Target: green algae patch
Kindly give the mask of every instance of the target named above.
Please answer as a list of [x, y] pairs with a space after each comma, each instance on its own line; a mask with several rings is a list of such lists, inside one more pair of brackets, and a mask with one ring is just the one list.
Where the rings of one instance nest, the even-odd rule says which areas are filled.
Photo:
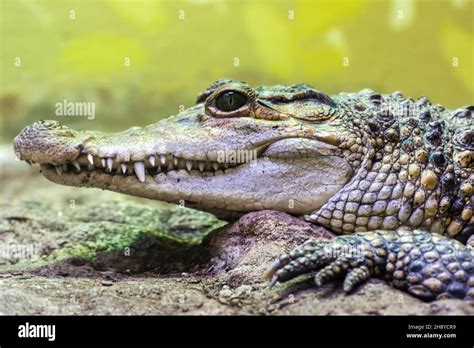
[[106, 225], [100, 223], [96, 225], [92, 225], [87, 236], [87, 240], [81, 242], [68, 244], [62, 248], [56, 250], [48, 256], [48, 259], [58, 261], [74, 257], [80, 257], [89, 260], [94, 259], [98, 252], [120, 252], [125, 254], [130, 247], [142, 237], [149, 236], [155, 237], [164, 250], [179, 248], [185, 249], [193, 245], [199, 244], [202, 239], [198, 237], [193, 239], [185, 239], [171, 235], [169, 233], [153, 230], [139, 226], [132, 226], [121, 224], [110, 224]]
[[92, 261], [100, 254], [128, 255], [131, 249], [146, 259], [147, 253], [175, 253], [181, 250], [185, 251], [201, 243], [202, 239], [212, 231], [227, 224], [212, 215], [177, 206], [163, 205], [163, 207], [152, 207], [131, 201], [127, 202], [108, 201], [100, 203], [88, 202], [56, 209], [45, 203], [28, 201], [2, 206], [0, 217], [0, 229], [7, 232], [1, 242], [7, 244], [15, 244], [34, 245], [36, 252], [30, 259], [22, 260], [5, 259], [0, 261], [0, 270], [22, 269], [41, 266], [73, 258], [79, 258]]

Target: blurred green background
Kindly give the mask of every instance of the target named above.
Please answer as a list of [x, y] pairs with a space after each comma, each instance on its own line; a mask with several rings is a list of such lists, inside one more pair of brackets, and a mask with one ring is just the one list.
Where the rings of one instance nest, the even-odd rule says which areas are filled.
[[[267, 0], [219, 1], [186, 1], [42, 0], [1, 0], [1, 75], [0, 106], [3, 142], [9, 142], [27, 124], [40, 119], [56, 119], [72, 127], [116, 131], [133, 126], [152, 123], [192, 105], [197, 94], [213, 81], [222, 77], [238, 78], [254, 85], [285, 84], [305, 82], [329, 94], [371, 88], [385, 94], [398, 90], [408, 97], [428, 96], [434, 102], [453, 108], [474, 103], [473, 70], [473, 0], [419, 0], [273, 1]], [[54, 115], [55, 103], [65, 100], [96, 102], [96, 116], [93, 121], [83, 117], [59, 117]]]

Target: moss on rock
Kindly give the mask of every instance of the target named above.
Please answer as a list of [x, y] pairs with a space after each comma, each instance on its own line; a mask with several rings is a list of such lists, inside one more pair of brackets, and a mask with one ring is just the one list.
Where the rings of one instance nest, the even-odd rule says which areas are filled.
[[[114, 202], [92, 203], [59, 210], [52, 209], [48, 204], [36, 202], [27, 202], [4, 206], [0, 218], [0, 228], [9, 231], [9, 240], [3, 242], [28, 244], [37, 243], [42, 265], [71, 258], [83, 258], [87, 260], [92, 260], [100, 253], [123, 252], [145, 237], [154, 239], [163, 250], [172, 249], [187, 248], [200, 243], [203, 237], [213, 230], [226, 224], [212, 215], [180, 207], [165, 206], [161, 208], [151, 207], [133, 202]], [[26, 260], [23, 264], [27, 267], [34, 265], [38, 260]]]

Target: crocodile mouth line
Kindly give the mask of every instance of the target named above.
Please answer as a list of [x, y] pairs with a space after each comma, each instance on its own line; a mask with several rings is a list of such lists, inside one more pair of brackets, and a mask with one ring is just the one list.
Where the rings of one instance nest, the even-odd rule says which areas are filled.
[[[25, 159], [30, 164], [40, 164], [42, 170], [57, 174], [59, 176], [79, 175], [85, 173], [111, 176], [134, 177], [139, 181], [145, 183], [147, 175], [154, 177], [161, 174], [166, 175], [183, 171], [192, 176], [200, 176], [207, 177], [225, 174], [229, 170], [235, 169], [244, 165], [251, 165], [263, 157], [286, 159], [274, 153], [266, 154], [268, 148], [282, 140], [297, 139], [304, 139], [335, 148], [326, 142], [321, 142], [311, 138], [283, 136], [268, 141], [254, 144], [254, 149], [222, 150], [222, 153], [245, 153], [242, 157], [235, 156], [230, 161], [226, 154], [220, 158], [216, 156], [201, 155], [199, 159], [194, 159], [179, 157], [170, 152], [145, 155], [143, 159], [131, 160], [132, 154], [128, 155], [128, 159], [113, 157], [103, 157], [96, 155], [97, 151], [91, 151], [81, 148], [78, 156], [74, 159], [66, 160], [62, 163], [44, 162], [40, 163]], [[299, 151], [291, 153], [291, 157], [303, 157], [304, 153]], [[319, 152], [318, 156], [325, 155]]]
[[153, 176], [160, 174], [165, 174], [182, 170], [192, 173], [207, 175], [221, 173], [230, 168], [233, 168], [245, 163], [225, 163], [217, 161], [201, 160], [194, 160], [177, 157], [171, 154], [164, 154], [150, 155], [144, 161], [126, 162], [120, 162], [111, 157], [103, 158], [84, 153], [75, 159], [62, 164], [57, 165], [50, 163], [41, 163], [41, 168], [48, 170], [55, 170], [58, 175], [68, 174], [69, 175], [79, 174], [83, 172], [95, 172], [112, 176], [118, 175], [125, 176], [134, 176], [141, 182], [145, 182], [147, 174]]

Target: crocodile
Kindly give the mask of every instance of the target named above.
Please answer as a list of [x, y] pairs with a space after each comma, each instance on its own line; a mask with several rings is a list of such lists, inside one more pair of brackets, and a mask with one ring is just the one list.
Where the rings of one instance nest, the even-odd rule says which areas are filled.
[[249, 212], [268, 209], [282, 211], [323, 227], [338, 235], [332, 239], [312, 239], [276, 259], [265, 274], [271, 285], [303, 275], [313, 275], [316, 286], [338, 279], [343, 280], [343, 290], [348, 293], [373, 276], [384, 279], [395, 287], [426, 301], [447, 298], [474, 299], [474, 194], [474, 144], [473, 105], [451, 110], [422, 97], [417, 99], [405, 98], [400, 92], [381, 94], [368, 89], [353, 93], [342, 93], [330, 96], [305, 84], [264, 86], [253, 88], [246, 83], [231, 79], [219, 79], [199, 94], [195, 105], [177, 114], [145, 127], [134, 127], [122, 132], [108, 134], [96, 131], [77, 131], [51, 120], [39, 121], [23, 129], [14, 140], [14, 149], [18, 158], [41, 166], [42, 175], [55, 183], [80, 187], [95, 187], [146, 198], [182, 204], [229, 219]]

